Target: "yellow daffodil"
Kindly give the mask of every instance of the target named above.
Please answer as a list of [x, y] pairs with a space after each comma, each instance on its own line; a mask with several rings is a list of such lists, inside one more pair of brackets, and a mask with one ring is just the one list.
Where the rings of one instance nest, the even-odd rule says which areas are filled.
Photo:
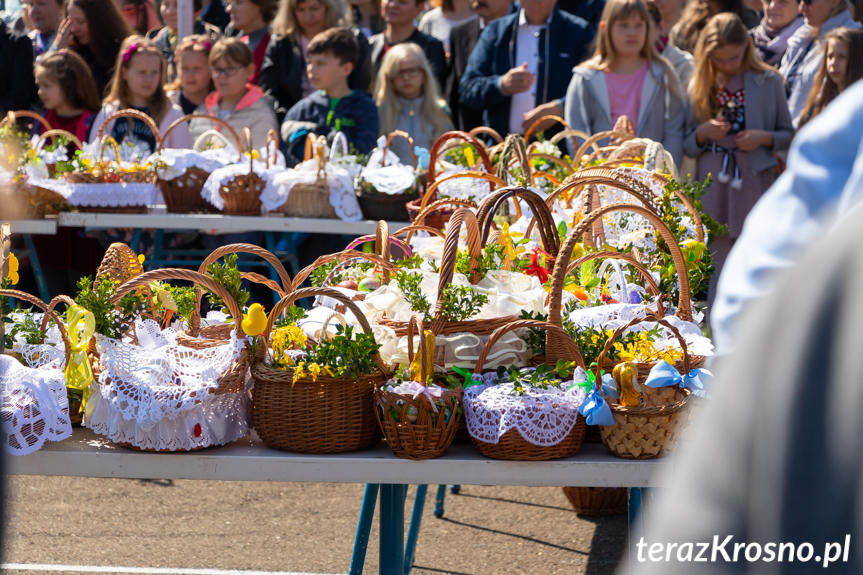
[[7, 278], [11, 281], [12, 285], [17, 285], [19, 281], [19, 276], [18, 272], [19, 268], [19, 262], [17, 258], [14, 254], [10, 252], [8, 259], [8, 271]]
[[260, 335], [266, 329], [267, 321], [267, 316], [262, 306], [258, 303], [255, 303], [250, 306], [248, 313], [244, 317], [241, 323], [241, 326], [246, 335], [253, 337]]
[[464, 155], [469, 167], [473, 166], [475, 162], [475, 158], [473, 150], [470, 146], [464, 146]]
[[294, 375], [292, 379], [292, 385], [295, 384], [302, 379], [307, 375], [305, 371], [305, 362], [298, 362], [295, 368]]
[[139, 254], [137, 257], [138, 261], [142, 266], [145, 261], [145, 259], [146, 259], [144, 254]]
[[688, 239], [680, 244], [681, 247], [687, 262], [698, 262], [702, 260], [707, 250], [705, 244], [694, 239]]

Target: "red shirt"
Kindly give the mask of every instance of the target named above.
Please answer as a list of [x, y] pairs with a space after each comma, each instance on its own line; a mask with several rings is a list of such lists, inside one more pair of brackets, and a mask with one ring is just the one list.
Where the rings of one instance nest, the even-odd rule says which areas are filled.
[[53, 110], [49, 110], [44, 117], [54, 129], [61, 129], [70, 132], [83, 142], [87, 142], [90, 129], [95, 116], [93, 112], [85, 110], [80, 114], [75, 116], [61, 116]]

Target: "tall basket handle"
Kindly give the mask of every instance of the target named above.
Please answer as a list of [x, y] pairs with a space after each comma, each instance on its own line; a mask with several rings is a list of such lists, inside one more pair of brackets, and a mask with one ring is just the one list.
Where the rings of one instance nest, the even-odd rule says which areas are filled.
[[474, 137], [481, 135], [487, 135], [491, 137], [494, 141], [498, 143], [502, 143], [505, 139], [497, 131], [489, 127], [485, 126], [480, 126], [472, 129], [467, 133]]
[[408, 133], [400, 130], [393, 130], [387, 137], [385, 144], [382, 151], [381, 166], [383, 168], [386, 164], [386, 155], [392, 141], [395, 137], [403, 137], [408, 143], [414, 169], [416, 170], [418, 164], [418, 160], [414, 150], [414, 144], [413, 140]]
[[525, 145], [524, 140], [519, 134], [509, 134], [504, 143], [501, 150], [501, 155], [497, 164], [496, 174], [500, 180], [506, 181], [509, 170], [512, 165], [517, 163], [521, 166], [525, 178], [528, 183], [532, 183], [532, 169], [528, 157]]
[[493, 173], [493, 165], [485, 147], [480, 141], [473, 136], [463, 131], [452, 131], [442, 134], [434, 143], [430, 151], [430, 155], [428, 173], [428, 180], [430, 186], [435, 181], [436, 165], [441, 148], [445, 142], [455, 138], [460, 138], [475, 148], [485, 168], [487, 173]]
[[456, 265], [460, 231], [462, 226], [466, 227], [467, 235], [467, 246], [470, 264], [469, 281], [473, 284], [478, 283], [482, 278], [479, 274], [479, 263], [482, 251], [478, 222], [473, 212], [466, 208], [459, 208], [451, 216], [446, 228], [446, 234], [441, 258], [437, 298], [433, 312], [433, 320], [430, 327], [433, 333], [440, 333], [446, 321], [443, 317], [444, 298], [442, 296], [444, 289], [449, 286], [452, 280]]
[[656, 214], [644, 207], [636, 205], [617, 203], [604, 206], [592, 211], [585, 216], [567, 237], [560, 249], [553, 274], [551, 287], [548, 298], [548, 321], [561, 326], [562, 291], [572, 252], [575, 245], [592, 224], [606, 214], [622, 211], [637, 214], [650, 221], [665, 241], [671, 254], [678, 277], [679, 285], [679, 297], [676, 315], [687, 322], [692, 320], [690, 285], [684, 256], [673, 234]]
[[[224, 134], [213, 129], [208, 129], [196, 138], [192, 146], [192, 150], [200, 152], [206, 142], [213, 138], [220, 140], [228, 150], [234, 146]], [[238, 155], [237, 163], [243, 162], [243, 151], [240, 138], [238, 137], [236, 144], [237, 146], [235, 150]]]
[[[659, 287], [648, 269], [631, 254], [623, 252], [601, 251], [587, 254], [569, 264], [567, 271], [567, 276], [587, 262], [598, 259], [608, 260], [613, 259], [620, 260], [634, 267], [647, 284], [648, 289], [652, 295], [656, 296], [661, 295]], [[660, 309], [660, 313], [664, 316], [664, 310]]]
[[538, 219], [540, 223], [539, 232], [544, 249], [552, 258], [556, 257], [560, 245], [560, 241], [550, 209], [541, 196], [530, 190], [517, 186], [513, 186], [496, 190], [483, 201], [478, 208], [477, 215], [481, 231], [481, 241], [484, 246], [488, 240], [494, 216], [504, 203], [511, 198], [518, 204], [518, 199], [522, 199], [530, 206], [534, 220]]
[[370, 254], [354, 250], [345, 250], [343, 251], [318, 257], [315, 261], [298, 272], [293, 281], [293, 287], [296, 291], [315, 269], [334, 261], [341, 262], [358, 259], [363, 259], [371, 262], [390, 272], [397, 272], [399, 267], [375, 254]]
[[[267, 133], [265, 148], [265, 152], [266, 166], [268, 170], [272, 167], [276, 167], [278, 163], [279, 135], [276, 130], [271, 128]], [[272, 143], [272, 156], [270, 153], [271, 145]]]
[[[50, 318], [57, 326], [63, 340], [65, 357], [65, 361], [67, 364], [71, 353], [69, 338], [65, 325], [53, 309], [47, 304], [40, 299], [32, 295], [22, 291], [11, 289], [0, 289], [0, 296], [13, 298], [18, 300], [25, 301], [37, 307], [43, 311], [42, 331], [45, 330], [48, 318]], [[0, 337], [3, 336], [5, 329], [5, 323], [0, 318]]]
[[159, 150], [164, 148], [164, 142], [173, 131], [181, 125], [194, 119], [203, 119], [211, 121], [216, 125], [215, 132], [222, 134], [220, 128], [223, 128], [228, 133], [235, 144], [235, 148], [241, 152], [242, 150], [242, 144], [239, 136], [229, 123], [221, 118], [204, 114], [196, 114], [194, 113], [185, 115], [171, 123], [162, 135], [162, 141], [159, 146]]
[[100, 141], [107, 127], [111, 122], [121, 118], [137, 119], [143, 122], [153, 133], [156, 144], [156, 149], [161, 148], [162, 140], [158, 127], [152, 118], [148, 115], [138, 110], [130, 108], [126, 108], [117, 111], [106, 118], [99, 127], [96, 133], [96, 139]]
[[349, 154], [349, 150], [347, 138], [343, 132], [339, 131], [334, 135], [332, 142], [329, 157], [329, 161], [332, 162], [336, 160], [336, 151], [340, 149], [342, 156], [346, 156]]
[[441, 230], [428, 226], [420, 224], [412, 224], [402, 228], [391, 234], [391, 238], [397, 238], [402, 235], [405, 235], [405, 242], [410, 250], [410, 242], [414, 233], [422, 231], [443, 238], [444, 234]]
[[[375, 235], [367, 235], [361, 236], [352, 241], [346, 246], [345, 250], [353, 250], [365, 243], [374, 240], [374, 253], [378, 255], [385, 260], [392, 261], [390, 249], [391, 245], [395, 245], [404, 252], [407, 256], [411, 256], [411, 248], [406, 242], [392, 235], [390, 235], [387, 222], [383, 220], [379, 220], [377, 224]], [[383, 273], [383, 277], [384, 283], [388, 283], [390, 273], [388, 268], [384, 268]]]
[[587, 152], [588, 148], [595, 147], [595, 154], [599, 149], [597, 145], [600, 140], [614, 138], [623, 141], [635, 138], [635, 135], [627, 132], [609, 130], [596, 133], [589, 137], [576, 151], [572, 158], [572, 162], [573, 166], [579, 166], [581, 159]]
[[188, 281], [212, 291], [225, 303], [234, 322], [234, 325], [238, 338], [244, 337], [241, 323], [243, 318], [240, 308], [227, 289], [210, 277], [188, 269], [172, 268], [163, 268], [142, 273], [134, 277], [118, 287], [112, 300], [114, 305], [118, 305], [123, 296], [141, 287], [148, 286], [151, 281], [177, 280]]
[[564, 130], [568, 130], [570, 128], [565, 119], [557, 115], [548, 115], [536, 119], [527, 129], [524, 136], [524, 141], [529, 142], [534, 133], [538, 129], [539, 125], [547, 121], [551, 121], [554, 124], [558, 124], [562, 126]]
[[[254, 173], [254, 148], [252, 142], [252, 137], [250, 128], [248, 126], [244, 126], [242, 130], [243, 141], [245, 148], [248, 153], [249, 157], [249, 164], [250, 166], [249, 173]], [[242, 155], [242, 149], [241, 152]]]
[[56, 137], [64, 137], [69, 139], [72, 143], [76, 145], [78, 149], [83, 149], [83, 144], [77, 136], [68, 131], [61, 129], [50, 129], [43, 132], [40, 136], [36, 147], [37, 151], [41, 151], [49, 138]]
[[563, 328], [546, 321], [527, 319], [521, 319], [506, 324], [494, 330], [483, 347], [474, 369], [474, 373], [481, 373], [486, 359], [493, 346], [505, 333], [522, 328], [536, 328], [544, 330], [548, 333], [553, 333], [557, 341], [561, 342], [560, 346], [552, 350], [547, 349], [546, 359], [545, 363], [551, 365], [556, 364], [558, 360], [573, 361], [582, 369], [586, 369], [583, 357], [576, 343]]
[[[268, 339], [277, 319], [283, 312], [297, 300], [309, 297], [328, 297], [337, 300], [350, 310], [366, 334], [373, 334], [372, 329], [366, 317], [356, 304], [339, 291], [331, 288], [319, 287], [308, 287], [299, 289], [283, 297], [273, 308], [268, 317], [264, 341], [269, 345]], [[390, 371], [384, 363], [378, 351], [373, 354], [373, 360], [383, 375], [388, 378]], [[263, 359], [265, 346], [260, 346], [258, 353], [258, 358]]]
[[425, 226], [424, 223], [426, 217], [431, 213], [444, 206], [454, 206], [475, 209], [478, 207], [476, 203], [470, 200], [463, 200], [455, 198], [443, 198], [435, 201], [423, 208], [412, 221], [412, 224]]
[[429, 203], [437, 198], [437, 190], [439, 186], [448, 181], [458, 178], [465, 178], [482, 179], [490, 182], [491, 191], [494, 191], [495, 187], [505, 187], [507, 183], [493, 174], [474, 171], [463, 171], [450, 173], [441, 178], [437, 179], [429, 184], [420, 204], [420, 211], [422, 211]]
[[27, 110], [9, 110], [0, 125], [13, 124], [16, 122], [19, 117], [25, 117], [37, 120], [42, 125], [45, 130], [49, 130], [53, 129], [52, 125], [42, 116], [34, 112]]

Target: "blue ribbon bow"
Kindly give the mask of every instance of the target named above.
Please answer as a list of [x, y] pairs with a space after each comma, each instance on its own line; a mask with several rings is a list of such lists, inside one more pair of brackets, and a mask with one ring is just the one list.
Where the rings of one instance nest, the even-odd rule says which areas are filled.
[[586, 418], [587, 425], [614, 425], [615, 422], [609, 406], [602, 396], [594, 388], [588, 394], [586, 399], [578, 411]]
[[700, 368], [694, 369], [684, 376], [679, 373], [676, 368], [664, 360], [660, 360], [651, 370], [645, 382], [646, 386], [656, 388], [678, 385], [681, 387], [689, 389], [693, 394], [699, 397], [706, 397], [706, 387], [712, 383], [713, 378], [713, 374], [708, 370]]

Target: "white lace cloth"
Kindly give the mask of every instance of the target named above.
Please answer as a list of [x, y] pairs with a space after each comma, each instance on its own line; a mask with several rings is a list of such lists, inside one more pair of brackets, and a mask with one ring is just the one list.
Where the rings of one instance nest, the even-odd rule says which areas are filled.
[[[386, 155], [384, 156], [383, 149], [387, 139], [382, 136], [378, 140], [378, 147], [372, 152], [366, 165], [360, 173], [359, 178], [369, 183], [380, 193], [390, 195], [403, 194], [416, 184], [416, 173], [413, 166], [402, 164], [398, 156], [390, 150], [386, 150]], [[381, 166], [385, 159], [386, 166]]]
[[[437, 190], [439, 197], [448, 197], [456, 199], [469, 200], [479, 203], [491, 192], [490, 182], [483, 179], [468, 177], [456, 177], [439, 184]], [[436, 175], [436, 179], [441, 179], [454, 173], [463, 172], [467, 171], [466, 167], [449, 171]]]
[[108, 183], [71, 183], [60, 180], [46, 179], [33, 179], [28, 183], [54, 191], [63, 196], [68, 203], [74, 206], [95, 207], [117, 207], [165, 204], [162, 195], [156, 184], [144, 183], [126, 183], [122, 182]]
[[[221, 186], [227, 183], [236, 176], [248, 174], [250, 169], [248, 159], [240, 163], [235, 163], [218, 168], [211, 172], [203, 186], [200, 196], [219, 210], [224, 210], [224, 200], [221, 195], [220, 190]], [[282, 170], [276, 168], [268, 170], [264, 162], [253, 161], [254, 172], [264, 180], [265, 187], [261, 194], [262, 205], [261, 209], [262, 213], [266, 213], [281, 205], [284, 200], [274, 205], [264, 199], [278, 196], [273, 177]]]
[[210, 173], [219, 168], [237, 161], [238, 153], [231, 148], [218, 148], [201, 151], [190, 149], [169, 149], [159, 150], [148, 158], [148, 162], [158, 166], [157, 172], [160, 179], [170, 181], [182, 175], [188, 168], [195, 167]]
[[[354, 189], [353, 180], [347, 170], [331, 163], [326, 163], [325, 168], [326, 181], [329, 189], [329, 200], [339, 218], [344, 221], [358, 221], [362, 219], [362, 214]], [[317, 182], [317, 172], [318, 168], [316, 160], [312, 159], [298, 164], [295, 168], [284, 170], [275, 175], [272, 181], [273, 187], [268, 187], [262, 195], [262, 201], [272, 211], [286, 202], [293, 187], [299, 183], [309, 184]]]
[[523, 395], [516, 394], [512, 383], [505, 381], [499, 383], [496, 374], [490, 373], [483, 376], [483, 384], [469, 387], [464, 390], [463, 404], [467, 428], [472, 437], [486, 443], [497, 444], [504, 434], [514, 429], [529, 443], [539, 446], [554, 446], [564, 440], [576, 424], [580, 407], [587, 397], [584, 388], [572, 384], [587, 380], [583, 369], [577, 368], [572, 380], [562, 383], [560, 387], [538, 388], [526, 387]]
[[35, 452], [43, 446], [46, 440], [60, 441], [70, 436], [72, 432], [64, 374], [55, 365], [36, 369], [27, 367], [8, 355], [0, 355], [0, 420], [4, 432], [3, 445], [5, 452], [12, 455], [25, 455]]
[[238, 341], [232, 332], [229, 343], [206, 349], [193, 349], [176, 344], [176, 332], [170, 329], [161, 331], [152, 319], [136, 323], [136, 332], [143, 346], [97, 336], [97, 346], [105, 369], [97, 382], [92, 383], [93, 393], [85, 411], [84, 425], [118, 443], [130, 443], [142, 449], [169, 450], [185, 450], [227, 443], [248, 434], [249, 389], [233, 394], [213, 394], [221, 374], [228, 369], [245, 344], [244, 340]]

